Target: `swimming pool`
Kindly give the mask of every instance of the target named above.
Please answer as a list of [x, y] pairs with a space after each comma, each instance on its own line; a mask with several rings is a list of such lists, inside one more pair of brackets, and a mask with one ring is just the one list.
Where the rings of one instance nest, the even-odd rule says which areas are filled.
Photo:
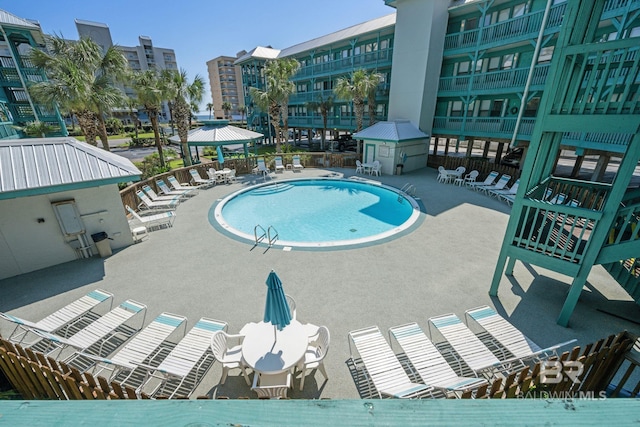
[[277, 246], [306, 248], [334, 248], [368, 243], [391, 237], [410, 228], [419, 219], [420, 207], [415, 200], [394, 188], [377, 183], [335, 178], [303, 179], [287, 180], [259, 185], [233, 193], [214, 205], [209, 214], [209, 220], [215, 226], [242, 239], [255, 243], [254, 229], [259, 224], [258, 235], [272, 227], [270, 235], [278, 234]]

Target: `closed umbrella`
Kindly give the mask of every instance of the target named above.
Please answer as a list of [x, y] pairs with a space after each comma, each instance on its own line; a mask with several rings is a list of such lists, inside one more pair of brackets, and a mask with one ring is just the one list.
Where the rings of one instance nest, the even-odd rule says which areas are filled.
[[266, 281], [266, 284], [268, 288], [265, 308], [264, 321], [266, 323], [268, 322], [274, 325], [274, 333], [277, 339], [277, 330], [281, 330], [291, 322], [291, 315], [284, 291], [282, 287], [282, 283], [276, 273], [272, 269]]
[[220, 146], [218, 144], [217, 149], [217, 151], [218, 161], [220, 165], [223, 165], [224, 163], [224, 158], [222, 150]]

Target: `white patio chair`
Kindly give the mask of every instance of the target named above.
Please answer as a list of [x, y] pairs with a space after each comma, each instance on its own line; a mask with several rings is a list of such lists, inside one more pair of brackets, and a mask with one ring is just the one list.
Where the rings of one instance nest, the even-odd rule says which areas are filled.
[[[144, 363], [148, 358], [153, 358], [160, 347], [173, 334], [183, 327], [182, 336], [186, 333], [187, 317], [164, 312], [159, 315], [147, 326], [138, 333], [113, 355], [108, 358], [96, 357], [92, 355], [81, 354], [96, 361], [91, 373], [96, 376], [106, 371], [110, 371], [110, 374], [105, 378], [110, 381], [116, 378], [119, 384], [124, 385], [132, 376], [139, 364]], [[117, 379], [121, 374], [126, 376], [122, 379]]]
[[312, 339], [306, 351], [304, 356], [297, 365], [297, 369], [301, 371], [302, 375], [300, 381], [300, 390], [303, 390], [306, 375], [308, 370], [318, 369], [323, 375], [325, 379], [329, 379], [325, 369], [323, 361], [327, 354], [329, 349], [330, 339], [330, 334], [328, 328], [325, 326], [321, 326], [318, 330], [317, 334]]
[[[66, 331], [61, 336], [65, 337], [69, 326], [82, 317], [104, 302], [109, 302], [109, 309], [111, 309], [113, 301], [113, 295], [100, 289], [96, 289], [70, 303], [51, 314], [36, 322], [28, 321], [7, 313], [0, 313], [0, 318], [10, 321], [16, 325], [13, 331], [9, 335], [8, 340], [19, 344], [23, 344], [26, 337], [31, 331], [36, 330], [50, 333], [57, 332], [60, 336], [59, 332], [63, 329]], [[34, 343], [26, 343], [27, 347]]]
[[443, 166], [439, 166], [438, 169], [438, 174], [437, 181], [441, 183], [446, 183], [448, 179], [448, 175], [446, 170]]
[[166, 396], [167, 390], [172, 390], [168, 398], [171, 398], [179, 392], [185, 383], [189, 383], [186, 392], [180, 394], [189, 397], [205, 375], [212, 364], [207, 361], [213, 357], [211, 350], [211, 338], [218, 331], [227, 329], [227, 323], [222, 321], [202, 317], [190, 330], [160, 364], [156, 367], [142, 364], [137, 365], [147, 370], [147, 378], [139, 390], [143, 390], [146, 384], [152, 383], [154, 378], [161, 381], [149, 395], [153, 397], [159, 393]]
[[480, 188], [485, 186], [489, 186], [493, 185], [499, 174], [497, 171], [493, 171], [489, 173], [489, 174], [485, 179], [484, 181], [480, 182], [475, 182], [477, 181], [467, 183], [467, 187], [476, 190]]
[[518, 359], [523, 360], [533, 359], [538, 360], [546, 359], [557, 354], [557, 349], [575, 342], [575, 339], [552, 346], [543, 349], [532, 341], [518, 329], [500, 315], [492, 308], [488, 306], [482, 306], [473, 309], [467, 310], [465, 316], [467, 323], [472, 320], [486, 331], [502, 346]]
[[203, 188], [208, 188], [213, 186], [217, 183], [216, 179], [203, 179], [200, 175], [196, 169], [190, 169], [189, 172], [190, 173], [192, 177], [192, 181], [194, 184], [203, 186]]
[[396, 398], [420, 398], [426, 395], [431, 395], [433, 387], [422, 384], [412, 383], [399, 361], [377, 326], [373, 326], [349, 332], [350, 359], [355, 365], [355, 361], [352, 343], [361, 359], [367, 374], [374, 386], [380, 398], [384, 395]]
[[285, 297], [290, 310], [291, 317], [292, 321], [296, 319], [296, 302], [294, 298], [287, 294], [285, 294]]
[[370, 174], [371, 175], [381, 176], [381, 165], [379, 161], [377, 160], [375, 160], [369, 172]]
[[180, 201], [178, 200], [152, 201], [145, 193], [140, 190], [136, 190], [136, 194], [141, 201], [142, 202], [138, 205], [138, 209], [157, 210], [171, 210], [176, 209]]
[[495, 190], [487, 189], [487, 194], [488, 194], [493, 197], [495, 197], [499, 199], [503, 195], [511, 196], [515, 197], [517, 193], [519, 185], [519, 179], [509, 188], [505, 188], [501, 190]]
[[478, 388], [483, 385], [488, 384], [486, 380], [474, 377], [464, 377], [458, 376], [432, 342], [428, 338], [416, 323], [411, 323], [394, 327], [389, 329], [390, 338], [393, 337], [400, 346], [410, 362], [412, 366], [425, 384], [429, 385], [442, 390], [446, 393]]
[[134, 219], [132, 220], [134, 223], [137, 222], [145, 226], [148, 230], [159, 228], [172, 227], [174, 221], [177, 214], [175, 211], [169, 211], [146, 215], [140, 215], [127, 205], [125, 205], [126, 210], [131, 214]]
[[213, 354], [216, 360], [221, 363], [223, 371], [221, 377], [220, 384], [224, 384], [226, 380], [229, 370], [237, 368], [241, 370], [246, 381], [247, 385], [251, 385], [246, 369], [247, 367], [242, 358], [242, 342], [245, 336], [240, 334], [232, 335], [228, 334], [224, 331], [218, 331], [211, 337], [211, 346]]
[[294, 155], [292, 158], [292, 163], [293, 171], [301, 171], [305, 168], [304, 167], [301, 163], [301, 160], [299, 155]]
[[454, 184], [462, 186], [462, 185], [466, 186], [470, 183], [475, 182], [477, 178], [479, 175], [479, 171], [475, 170], [472, 170], [472, 171], [464, 176], [465, 177], [457, 178], [454, 183]]
[[364, 167], [361, 161], [360, 160], [356, 160], [356, 168], [355, 173], [357, 174], [359, 173], [364, 174]]
[[279, 374], [264, 374], [257, 372], [254, 374], [254, 378], [252, 386], [252, 390], [256, 392], [259, 399], [286, 399], [288, 390], [291, 386], [291, 373], [287, 371]]
[[231, 183], [235, 183], [237, 182], [236, 169], [231, 169], [227, 177], [228, 182]]
[[276, 173], [285, 171], [285, 167], [283, 164], [283, 162], [282, 157], [276, 156], [275, 159], [275, 171]]

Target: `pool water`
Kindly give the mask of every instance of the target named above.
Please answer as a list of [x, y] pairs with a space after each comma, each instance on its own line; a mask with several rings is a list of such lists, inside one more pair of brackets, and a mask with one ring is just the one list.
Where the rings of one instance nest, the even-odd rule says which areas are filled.
[[390, 187], [351, 180], [332, 179], [309, 179], [281, 181], [258, 186], [232, 194], [217, 205], [214, 212], [215, 220], [225, 229], [254, 243], [254, 227], [259, 224], [266, 231], [271, 225], [278, 233], [277, 244], [289, 246], [335, 246], [356, 244], [384, 238], [406, 229], [419, 213], [419, 209], [415, 201]]

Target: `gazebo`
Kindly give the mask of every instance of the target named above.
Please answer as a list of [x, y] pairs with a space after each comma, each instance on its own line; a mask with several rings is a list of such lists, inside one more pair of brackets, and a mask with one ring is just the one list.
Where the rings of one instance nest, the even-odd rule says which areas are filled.
[[[237, 149], [242, 147], [244, 152], [245, 157], [249, 157], [248, 144], [265, 137], [263, 134], [249, 130], [229, 125], [229, 120], [202, 120], [203, 126], [189, 131], [187, 141], [190, 156], [192, 147], [207, 146], [217, 147], [219, 161], [222, 154], [221, 147], [225, 146], [229, 149]], [[180, 143], [180, 139], [177, 134], [168, 139], [174, 142]]]

